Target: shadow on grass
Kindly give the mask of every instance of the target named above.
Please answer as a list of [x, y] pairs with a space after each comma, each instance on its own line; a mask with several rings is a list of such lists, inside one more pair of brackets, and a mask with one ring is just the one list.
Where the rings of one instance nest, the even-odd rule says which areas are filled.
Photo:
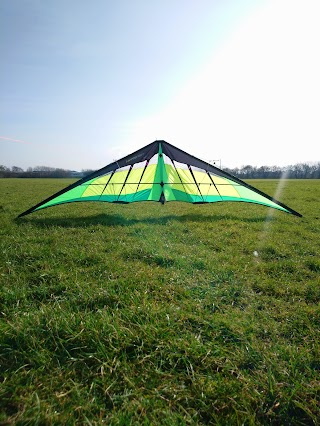
[[56, 227], [68, 228], [83, 227], [87, 227], [95, 225], [112, 226], [129, 226], [140, 223], [152, 225], [154, 224], [161, 225], [165, 225], [171, 222], [178, 222], [182, 223], [187, 222], [208, 222], [233, 221], [237, 221], [251, 223], [261, 223], [266, 220], [264, 216], [247, 218], [241, 218], [237, 215], [232, 215], [228, 214], [224, 215], [208, 215], [196, 214], [174, 215], [170, 215], [154, 217], [132, 218], [128, 218], [118, 214], [99, 214], [95, 215], [80, 217], [67, 217], [63, 218], [59, 217], [43, 218], [36, 218], [32, 217], [15, 219], [16, 224], [21, 225], [30, 224], [45, 228]]

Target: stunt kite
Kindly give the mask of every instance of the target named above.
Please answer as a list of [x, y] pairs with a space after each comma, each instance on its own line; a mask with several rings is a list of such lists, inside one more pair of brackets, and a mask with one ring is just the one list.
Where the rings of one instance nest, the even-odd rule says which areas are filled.
[[165, 141], [155, 141], [131, 154], [96, 171], [74, 183], [20, 214], [20, 217], [45, 208], [72, 202], [95, 201], [115, 203], [129, 203], [143, 201], [157, 201], [163, 204], [170, 201], [176, 201], [200, 204], [227, 201], [238, 201], [258, 204], [274, 208], [301, 217], [299, 213], [252, 186], [228, 173], [187, 153]]

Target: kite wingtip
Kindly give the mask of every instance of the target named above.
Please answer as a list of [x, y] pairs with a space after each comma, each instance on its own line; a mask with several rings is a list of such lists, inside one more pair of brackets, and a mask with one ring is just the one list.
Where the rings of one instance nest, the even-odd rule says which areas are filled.
[[21, 213], [15, 218], [18, 219], [28, 214], [29, 212], [30, 211], [26, 211]]
[[293, 215], [301, 218], [302, 217], [304, 216], [298, 212], [294, 210], [289, 210], [289, 213], [293, 214]]

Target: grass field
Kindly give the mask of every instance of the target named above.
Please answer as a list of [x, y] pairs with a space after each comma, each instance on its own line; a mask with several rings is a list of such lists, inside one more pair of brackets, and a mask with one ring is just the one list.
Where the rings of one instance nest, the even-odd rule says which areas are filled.
[[[37, 425], [87, 424], [134, 425], [266, 425], [318, 425], [320, 417], [320, 360], [319, 355], [320, 307], [320, 181], [286, 181], [278, 199], [302, 214], [301, 218], [264, 207], [245, 203], [219, 203], [208, 205], [140, 203], [125, 206], [100, 203], [80, 203], [54, 207], [16, 220], [18, 214], [69, 184], [69, 180], [0, 179], [0, 283], [0, 424]], [[279, 182], [270, 180], [249, 182], [272, 196]]]

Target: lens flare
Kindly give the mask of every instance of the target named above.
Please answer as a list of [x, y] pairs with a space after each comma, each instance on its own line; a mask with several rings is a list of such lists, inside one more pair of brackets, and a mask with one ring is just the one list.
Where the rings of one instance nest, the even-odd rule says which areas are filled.
[[[260, 236], [258, 246], [254, 252], [253, 253], [254, 257], [258, 259], [261, 249], [266, 242], [272, 230], [271, 228], [273, 216], [274, 216], [275, 210], [270, 208], [269, 207]], [[279, 200], [287, 182], [287, 179], [289, 174], [290, 173], [286, 170], [282, 172], [282, 173], [276, 188], [274, 195], [274, 199]]]

